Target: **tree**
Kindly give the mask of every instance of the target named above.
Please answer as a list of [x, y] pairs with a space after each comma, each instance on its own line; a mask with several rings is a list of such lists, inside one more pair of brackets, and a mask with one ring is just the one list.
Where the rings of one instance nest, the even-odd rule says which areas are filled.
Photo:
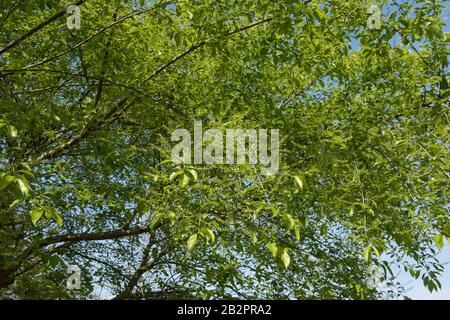
[[[374, 18], [366, 3], [343, 0], [319, 1], [108, 1], [64, 1], [44, 0], [30, 2], [14, 1], [0, 5], [0, 86], [0, 295], [5, 298], [90, 298], [94, 287], [108, 288], [106, 295], [121, 299], [216, 298], [289, 298], [370, 299], [403, 295], [403, 289], [396, 279], [394, 267], [399, 265], [417, 279], [420, 275], [431, 292], [438, 289], [442, 264], [433, 257], [450, 235], [450, 219], [448, 213], [448, 34], [444, 34], [440, 1], [391, 2], [376, 1], [383, 13], [379, 27], [367, 23]], [[281, 159], [279, 174], [262, 176], [259, 165], [177, 165], [171, 161], [171, 134], [176, 128], [192, 129], [195, 120], [202, 120], [204, 128], [235, 129], [280, 129]], [[81, 268], [82, 284], [80, 292], [66, 290], [67, 266], [76, 264]], [[67, 29], [68, 5], [81, 6], [81, 29]], [[371, 286], [373, 266], [380, 269], [383, 286]]]

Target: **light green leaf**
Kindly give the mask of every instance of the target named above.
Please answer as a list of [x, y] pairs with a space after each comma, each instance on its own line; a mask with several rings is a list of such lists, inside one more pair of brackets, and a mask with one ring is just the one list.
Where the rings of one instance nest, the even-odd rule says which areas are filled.
[[14, 177], [10, 175], [6, 175], [6, 174], [0, 177], [0, 190], [2, 190], [7, 187], [10, 183], [14, 181]]
[[58, 227], [61, 227], [63, 222], [63, 219], [59, 211], [52, 207], [50, 207], [49, 210], [54, 221], [57, 223]]
[[294, 178], [300, 188], [300, 189], [304, 190], [303, 189], [304, 184], [302, 179], [298, 176], [296, 176], [298, 175], [294, 176]]
[[354, 208], [351, 208], [349, 211], [349, 217], [352, 217], [354, 214]]
[[150, 228], [152, 229], [159, 223], [163, 216], [163, 214], [161, 213], [157, 213], [152, 219], [150, 223]]
[[28, 197], [29, 195], [29, 191], [30, 191], [28, 182], [24, 177], [15, 178], [18, 185], [20, 191], [23, 197]]
[[192, 234], [194, 235], [190, 236], [187, 242], [187, 249], [190, 251], [192, 251], [195, 246], [197, 242], [197, 234]]
[[177, 221], [177, 217], [175, 213], [171, 211], [169, 211], [168, 214], [168, 216], [170, 220], [172, 225]]
[[286, 249], [284, 249], [282, 255], [281, 253], [281, 257], [280, 257], [282, 262], [283, 262], [284, 267], [287, 269], [290, 264], [291, 260], [291, 259]]
[[270, 252], [272, 253], [273, 257], [276, 257], [277, 255], [278, 249], [276, 243], [268, 243], [267, 246]]
[[441, 250], [443, 248], [444, 244], [444, 237], [440, 234], [438, 234], [434, 236], [434, 241], [438, 249]]
[[373, 249], [373, 251], [377, 257], [378, 258], [382, 257], [381, 256], [380, 252], [379, 251], [376, 247], [371, 248]]
[[252, 244], [256, 244], [258, 239], [257, 240], [257, 236], [255, 232], [252, 232], [251, 236]]
[[285, 220], [286, 225], [288, 229], [289, 230], [293, 228], [295, 224], [295, 222], [291, 215], [289, 214], [284, 214], [283, 216]]
[[176, 177], [184, 173], [182, 172], [184, 171], [179, 170], [181, 171], [174, 172], [170, 175], [169, 180], [170, 181], [176, 180], [175, 179]]
[[173, 162], [172, 160], [168, 159], [166, 160], [165, 160], [161, 162], [157, 165], [162, 166], [163, 166], [167, 164], [172, 164]]
[[9, 208], [12, 209], [18, 205], [21, 201], [20, 199], [18, 199], [14, 200], [10, 205]]
[[14, 126], [10, 125], [12, 126], [8, 126], [7, 132], [8, 130], [8, 135], [12, 138], [17, 138], [18, 134], [18, 133], [17, 129]]
[[215, 242], [215, 236], [211, 229], [207, 228], [204, 228], [204, 231], [208, 236], [211, 240], [213, 242]]
[[363, 257], [365, 262], [368, 262], [371, 256], [372, 248], [370, 245], [368, 245], [364, 248], [363, 253]]
[[298, 228], [296, 224], [295, 223], [293, 227], [295, 235], [297, 240], [300, 240], [300, 233]]
[[182, 188], [186, 187], [188, 185], [189, 181], [189, 177], [185, 174], [183, 174], [181, 179], [180, 180], [179, 186]]
[[266, 205], [265, 201], [264, 203], [263, 201], [257, 208], [255, 211], [255, 214], [258, 214]]
[[441, 231], [441, 233], [445, 236], [450, 238], [450, 223], [449, 223], [445, 225], [444, 225]]
[[198, 175], [196, 170], [194, 169], [187, 169], [186, 171], [191, 175], [194, 180], [198, 180]]
[[39, 221], [42, 216], [44, 212], [44, 209], [40, 208], [35, 208], [30, 212], [31, 218], [31, 220], [34, 225], [36, 225], [38, 221]]
[[44, 213], [45, 213], [45, 217], [47, 220], [51, 220], [52, 218], [52, 214], [51, 210], [50, 210], [47, 208]]

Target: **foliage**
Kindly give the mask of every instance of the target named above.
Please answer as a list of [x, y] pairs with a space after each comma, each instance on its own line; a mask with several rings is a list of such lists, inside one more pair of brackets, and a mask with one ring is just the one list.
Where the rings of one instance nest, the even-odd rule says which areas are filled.
[[[0, 288], [3, 298], [93, 298], [92, 289], [104, 287], [107, 295], [122, 299], [193, 298], [370, 299], [404, 294], [394, 275], [399, 264], [415, 278], [421, 277], [430, 291], [437, 290], [443, 266], [433, 257], [450, 235], [447, 192], [449, 183], [448, 56], [449, 35], [444, 33], [439, 1], [373, 2], [386, 9], [380, 29], [367, 28], [367, 2], [345, 0], [303, 1], [216, 1], [78, 1], [82, 15], [80, 31], [66, 28], [66, 8], [72, 1], [38, 0], [0, 3]], [[259, 175], [259, 165], [209, 165], [177, 166], [170, 162], [172, 131], [177, 128], [192, 129], [194, 120], [202, 120], [204, 127], [229, 128], [279, 128], [282, 137], [280, 174], [264, 177]], [[65, 290], [66, 266], [74, 264], [81, 266], [83, 282], [81, 292]], [[381, 287], [369, 287], [370, 266], [379, 266], [384, 280]]]

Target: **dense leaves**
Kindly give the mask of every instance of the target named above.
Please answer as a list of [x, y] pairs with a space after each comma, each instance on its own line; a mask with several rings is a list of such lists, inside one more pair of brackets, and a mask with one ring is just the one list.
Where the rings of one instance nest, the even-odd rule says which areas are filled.
[[[365, 299], [402, 296], [403, 289], [394, 276], [400, 266], [432, 290], [437, 290], [443, 266], [434, 257], [450, 236], [450, 219], [448, 209], [449, 162], [448, 75], [448, 33], [443, 33], [442, 6], [439, 1], [374, 1], [383, 11], [380, 29], [368, 27], [369, 3], [343, 0], [319, 1], [214, 1], [77, 1], [81, 9], [81, 30], [66, 28], [67, 7], [76, 2], [44, 0], [0, 2], [0, 296], [6, 298], [119, 298], [123, 299], [192, 298], [290, 298]], [[170, 161], [173, 129], [185, 128], [192, 132], [194, 120], [202, 120], [204, 128], [235, 129], [280, 129], [281, 161], [278, 175], [260, 176], [260, 165], [176, 165]], [[76, 264], [81, 268], [82, 290], [66, 290], [67, 266]], [[380, 268], [381, 286], [370, 286], [373, 267]]]

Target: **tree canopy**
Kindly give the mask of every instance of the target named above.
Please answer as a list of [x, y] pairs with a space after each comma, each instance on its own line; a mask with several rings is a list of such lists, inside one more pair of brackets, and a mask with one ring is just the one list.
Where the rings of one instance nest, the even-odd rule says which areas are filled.
[[[376, 18], [367, 1], [333, 0], [243, 1], [239, 0], [165, 1], [36, 0], [0, 2], [0, 298], [37, 299], [94, 298], [93, 289], [104, 288], [103, 296], [126, 299], [217, 298], [316, 299], [371, 299], [404, 296], [404, 289], [395, 276], [399, 266], [415, 278], [421, 278], [430, 291], [439, 290], [443, 264], [434, 257], [450, 236], [448, 189], [449, 182], [448, 55], [449, 34], [444, 32], [441, 1], [371, 1], [381, 9], [380, 25], [367, 23]], [[195, 119], [203, 122], [203, 128], [236, 129], [280, 129], [280, 172], [266, 176], [260, 174], [261, 164], [202, 164], [178, 165], [171, 162], [172, 132], [180, 127], [192, 131]], [[81, 267], [81, 290], [66, 289], [67, 269], [70, 264]], [[67, 28], [68, 5], [80, 6], [81, 29]], [[380, 285], [372, 285], [373, 268], [380, 270]]]

